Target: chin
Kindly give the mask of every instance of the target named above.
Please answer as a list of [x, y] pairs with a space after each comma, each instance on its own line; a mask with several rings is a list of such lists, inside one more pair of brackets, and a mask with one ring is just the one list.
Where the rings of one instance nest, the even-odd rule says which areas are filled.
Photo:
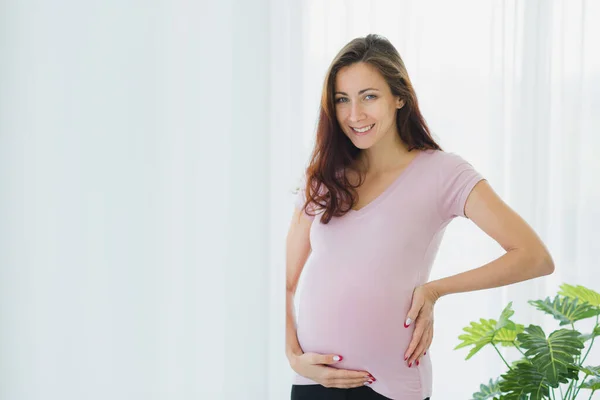
[[365, 150], [369, 148], [374, 144], [370, 142], [368, 143], [358, 143], [353, 141], [354, 146], [362, 150]]
[[354, 146], [362, 150], [368, 149], [368, 148], [372, 147], [375, 142], [374, 138], [370, 137], [361, 137], [351, 136], [353, 137], [349, 137], [350, 141], [352, 142]]

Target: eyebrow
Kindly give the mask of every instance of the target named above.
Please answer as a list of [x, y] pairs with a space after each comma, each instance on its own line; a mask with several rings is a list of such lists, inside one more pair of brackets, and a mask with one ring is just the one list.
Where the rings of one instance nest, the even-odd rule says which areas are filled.
[[[357, 93], [359, 94], [359, 95], [365, 92], [370, 90], [379, 91], [378, 89], [372, 88], [365, 88], [367, 89], [363, 89]], [[347, 96], [348, 94], [344, 92], [336, 92], [333, 94], [339, 94]]]

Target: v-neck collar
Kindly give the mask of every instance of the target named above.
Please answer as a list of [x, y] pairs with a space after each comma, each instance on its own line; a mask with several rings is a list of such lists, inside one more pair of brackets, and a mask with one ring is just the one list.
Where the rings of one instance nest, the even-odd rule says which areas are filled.
[[393, 181], [393, 182], [384, 189], [378, 196], [358, 210], [350, 209], [347, 214], [348, 215], [360, 216], [376, 206], [384, 200], [399, 184], [407, 174], [414, 166], [425, 150], [420, 150], [417, 154]]

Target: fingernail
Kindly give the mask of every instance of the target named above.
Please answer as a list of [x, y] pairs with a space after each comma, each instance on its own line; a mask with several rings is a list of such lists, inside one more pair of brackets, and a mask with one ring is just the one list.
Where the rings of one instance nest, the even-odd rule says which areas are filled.
[[405, 362], [408, 358], [408, 356], [405, 356], [404, 360]]
[[413, 366], [412, 365], [412, 361], [410, 364], [409, 362], [409, 367]]
[[342, 360], [342, 356], [339, 356], [337, 355], [333, 357], [333, 360], [336, 361], [340, 361]]
[[407, 328], [410, 324], [412, 322], [411, 318], [407, 318], [404, 324], [404, 327]]
[[425, 350], [424, 355], [426, 355], [427, 354]]
[[417, 359], [416, 363], [417, 367], [419, 365], [419, 361]]

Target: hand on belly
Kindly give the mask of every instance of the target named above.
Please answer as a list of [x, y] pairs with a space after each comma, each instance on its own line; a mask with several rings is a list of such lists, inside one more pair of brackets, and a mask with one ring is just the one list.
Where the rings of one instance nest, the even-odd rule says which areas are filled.
[[366, 298], [355, 293], [353, 296], [328, 296], [327, 301], [315, 302], [308, 300], [301, 304], [300, 311], [298, 315], [298, 339], [303, 350], [313, 352], [342, 354], [347, 362], [362, 360], [372, 358], [391, 357], [402, 362], [404, 353], [410, 342], [412, 335], [412, 326], [405, 328], [404, 323], [405, 317], [410, 305], [410, 297], [406, 296], [401, 299], [397, 296], [386, 298], [382, 296]]

